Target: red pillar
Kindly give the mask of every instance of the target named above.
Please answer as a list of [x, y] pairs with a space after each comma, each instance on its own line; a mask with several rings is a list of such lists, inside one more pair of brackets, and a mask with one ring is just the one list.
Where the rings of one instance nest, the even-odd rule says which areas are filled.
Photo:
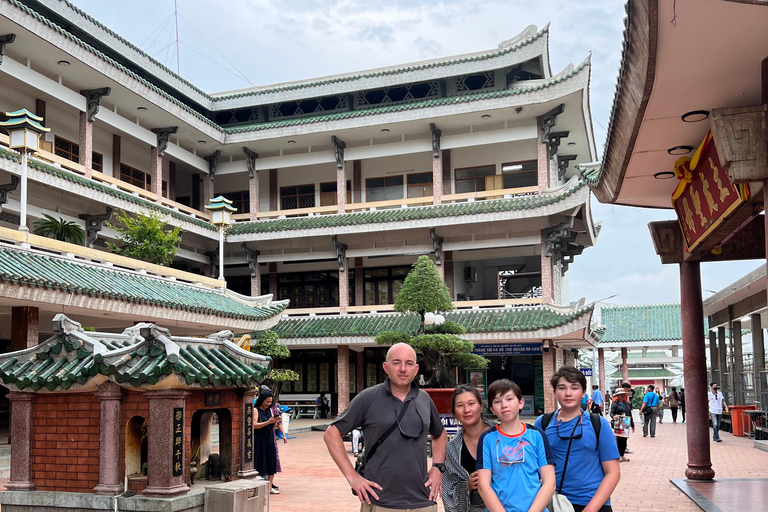
[[438, 205], [442, 203], [443, 187], [443, 171], [442, 152], [440, 152], [437, 157], [432, 159], [433, 185], [433, 204]]
[[702, 296], [701, 291], [700, 263], [682, 261], [680, 265], [682, 332], [683, 350], [683, 360], [685, 375], [687, 421], [686, 425], [688, 462], [685, 472], [686, 477], [693, 480], [712, 480], [715, 475], [711, 462], [710, 452], [708, 418], [706, 355], [704, 341]]
[[621, 364], [622, 374], [622, 382], [629, 382], [628, 372], [627, 357], [627, 348], [623, 347], [621, 350], [622, 366]]
[[102, 495], [116, 495], [123, 492], [123, 483], [121, 479], [121, 470], [122, 462], [120, 457], [122, 416], [122, 404], [123, 392], [121, 387], [111, 381], [107, 381], [100, 386], [95, 394], [100, 400], [100, 430], [99, 483], [94, 489], [94, 493]]
[[37, 346], [39, 343], [39, 308], [31, 306], [12, 306], [11, 333], [11, 342], [10, 351], [18, 351]]
[[85, 167], [85, 177], [90, 179], [92, 175], [92, 167], [93, 123], [89, 122], [87, 112], [81, 112], [79, 116], [79, 163]]
[[337, 349], [338, 371], [337, 380], [338, 378], [338, 400], [337, 409], [339, 414], [349, 405], [350, 397], [349, 374], [349, 345], [339, 345]]
[[601, 391], [604, 395], [609, 391], [606, 387], [604, 348], [598, 348], [598, 362], [599, 380], [598, 384]]
[[31, 475], [31, 457], [33, 422], [33, 393], [17, 392], [11, 391], [7, 396], [11, 406], [10, 415], [11, 420], [10, 429], [12, 443], [10, 473], [10, 481], [5, 485], [6, 489], [16, 491], [27, 491], [36, 490]]

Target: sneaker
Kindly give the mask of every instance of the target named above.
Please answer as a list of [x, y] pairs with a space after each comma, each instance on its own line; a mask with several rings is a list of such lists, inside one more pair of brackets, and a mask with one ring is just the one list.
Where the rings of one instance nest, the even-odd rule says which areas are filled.
[[271, 488], [270, 490], [270, 494], [276, 494], [274, 495], [280, 494], [280, 491], [274, 488]]
[[651, 435], [651, 438], [655, 438], [655, 435]]
[[628, 462], [631, 460], [623, 456], [621, 456], [619, 460], [621, 461], [619, 462]]
[[273, 483], [272, 482], [271, 487], [272, 489], [279, 490], [279, 487], [277, 486]]
[[715, 439], [716, 442], [722, 442], [722, 440], [718, 438], [719, 439]]
[[625, 451], [626, 454], [632, 454], [633, 452], [631, 450], [627, 449]]
[[645, 437], [649, 437], [648, 436], [647, 434], [643, 434], [644, 439]]

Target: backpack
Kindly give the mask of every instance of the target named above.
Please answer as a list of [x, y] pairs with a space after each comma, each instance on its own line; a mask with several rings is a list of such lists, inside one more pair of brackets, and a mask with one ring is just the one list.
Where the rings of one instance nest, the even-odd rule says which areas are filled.
[[[598, 451], [600, 438], [600, 434], [602, 425], [601, 420], [601, 416], [594, 413], [590, 413], [590, 420], [596, 435], [596, 444], [595, 451]], [[553, 418], [555, 413], [547, 413], [543, 415], [542, 414], [541, 429], [544, 433]]]

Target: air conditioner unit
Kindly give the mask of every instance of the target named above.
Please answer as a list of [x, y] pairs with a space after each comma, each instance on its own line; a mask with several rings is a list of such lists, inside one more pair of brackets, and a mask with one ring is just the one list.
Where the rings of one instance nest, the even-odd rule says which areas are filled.
[[476, 267], [466, 266], [468, 267], [464, 267], [464, 280], [467, 282], [477, 282], [478, 278], [477, 277], [477, 272], [475, 268]]
[[269, 512], [269, 493], [270, 485], [268, 481], [262, 480], [243, 479], [217, 485], [206, 487], [205, 492], [204, 512]]

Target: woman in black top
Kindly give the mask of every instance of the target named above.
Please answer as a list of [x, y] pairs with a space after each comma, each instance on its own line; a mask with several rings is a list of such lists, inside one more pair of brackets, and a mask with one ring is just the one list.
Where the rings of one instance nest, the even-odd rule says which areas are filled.
[[[271, 408], [273, 400], [273, 396], [271, 392], [265, 391], [260, 394], [257, 399], [255, 404], [254, 433], [254, 469], [258, 471], [259, 475], [267, 478], [271, 485], [277, 470], [277, 452], [274, 434], [274, 427], [280, 417], [273, 415]], [[277, 489], [271, 488], [269, 493], [276, 494], [280, 494]]]
[[448, 444], [446, 450], [446, 472], [443, 477], [443, 503], [446, 512], [485, 512], [485, 506], [477, 490], [478, 484], [478, 477], [476, 469], [477, 446], [480, 435], [495, 425], [482, 417], [483, 403], [481, 395], [476, 387], [464, 384], [457, 387], [453, 392], [451, 411], [462, 426], [458, 433]]
[[675, 387], [671, 387], [671, 392], [668, 398], [669, 398], [670, 407], [673, 420], [673, 423], [677, 423], [678, 408], [681, 404], [681, 400], [680, 396], [677, 392]]

